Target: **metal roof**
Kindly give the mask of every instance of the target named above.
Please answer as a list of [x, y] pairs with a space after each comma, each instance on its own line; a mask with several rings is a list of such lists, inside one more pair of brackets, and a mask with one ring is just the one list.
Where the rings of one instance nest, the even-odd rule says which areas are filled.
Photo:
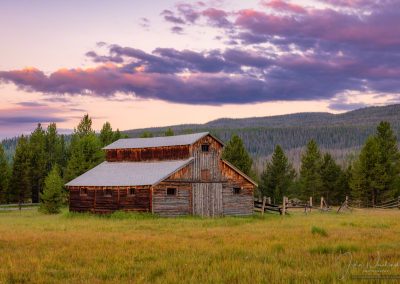
[[[168, 146], [191, 145], [200, 139], [208, 135], [208, 132], [201, 132], [203, 133], [188, 134], [184, 135], [168, 136], [162, 137], [142, 138], [138, 138], [120, 139], [109, 145], [103, 148], [103, 149], [107, 150], [116, 149], [142, 148], [157, 147]], [[221, 144], [223, 143], [218, 140]]]
[[66, 186], [129, 186], [150, 185], [154, 185], [162, 181], [191, 162], [193, 158], [185, 160], [154, 162], [104, 162], [66, 184]]

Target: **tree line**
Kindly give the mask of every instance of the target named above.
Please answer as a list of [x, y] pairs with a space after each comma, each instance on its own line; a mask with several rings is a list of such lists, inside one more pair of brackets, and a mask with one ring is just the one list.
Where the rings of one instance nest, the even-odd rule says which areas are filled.
[[55, 200], [62, 200], [63, 196], [62, 188], [64, 183], [69, 181], [80, 175], [104, 161], [104, 154], [101, 148], [125, 136], [118, 129], [114, 132], [109, 122], [105, 122], [98, 136], [92, 128], [92, 120], [89, 115], [85, 115], [74, 130], [73, 134], [69, 137], [58, 133], [56, 124], [51, 122], [45, 130], [40, 123], [33, 132], [28, 136], [23, 135], [18, 138], [12, 161], [9, 163], [2, 145], [0, 143], [0, 203], [21, 203], [30, 202], [37, 203], [41, 200], [51, 197]]
[[299, 172], [295, 171], [280, 145], [276, 145], [272, 157], [266, 164], [261, 176], [257, 177], [252, 169], [252, 159], [247, 151], [241, 138], [234, 134], [224, 149], [223, 157], [233, 164], [246, 174], [258, 180], [260, 195], [271, 197], [275, 203], [281, 202], [284, 196], [295, 197], [306, 201], [310, 197], [317, 201], [321, 196], [330, 204], [335, 205], [339, 204], [349, 195], [354, 202], [358, 203], [362, 206], [373, 206], [377, 204], [400, 194], [400, 155], [395, 134], [388, 122], [381, 122], [376, 129], [376, 133], [368, 138], [356, 159], [345, 168], [340, 167], [329, 152], [322, 153], [316, 141], [312, 139], [308, 142], [306, 148], [301, 157], [301, 164]]

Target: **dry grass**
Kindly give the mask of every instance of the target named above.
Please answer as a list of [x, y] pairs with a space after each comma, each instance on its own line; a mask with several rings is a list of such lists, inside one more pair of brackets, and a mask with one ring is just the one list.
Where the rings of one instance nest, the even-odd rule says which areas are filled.
[[[288, 216], [267, 215], [263, 217], [204, 219], [192, 217], [171, 219], [143, 215], [118, 213], [108, 217], [64, 213], [54, 216], [43, 215], [35, 211], [0, 213], [0, 283], [127, 283], [322, 283], [341, 282], [340, 278], [344, 276], [345, 283], [351, 281], [350, 275], [377, 273], [364, 271], [367, 264], [386, 263], [383, 274], [400, 275], [400, 211], [372, 211], [364, 210], [346, 214], [326, 213], [314, 213], [306, 215], [299, 213]], [[359, 267], [351, 267], [347, 273], [350, 263]]]

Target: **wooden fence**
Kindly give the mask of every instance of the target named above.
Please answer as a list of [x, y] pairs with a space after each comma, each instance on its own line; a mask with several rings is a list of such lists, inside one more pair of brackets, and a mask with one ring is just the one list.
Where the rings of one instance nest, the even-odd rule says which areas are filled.
[[11, 211], [24, 210], [28, 210], [37, 209], [37, 208], [39, 205], [39, 203], [23, 203], [19, 204], [0, 204], [0, 211]]

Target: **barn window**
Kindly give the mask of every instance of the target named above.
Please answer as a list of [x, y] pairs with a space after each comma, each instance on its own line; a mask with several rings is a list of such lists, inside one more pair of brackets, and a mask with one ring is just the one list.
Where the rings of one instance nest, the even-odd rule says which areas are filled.
[[135, 195], [135, 188], [129, 188], [128, 193], [128, 195], [133, 196], [131, 195]]
[[112, 190], [110, 189], [106, 189], [104, 192], [104, 196], [107, 197], [111, 197], [112, 195]]
[[177, 189], [175, 188], [167, 188], [167, 194], [168, 196], [172, 196], [176, 195]]
[[209, 152], [209, 145], [208, 144], [205, 144], [201, 145], [202, 152]]
[[238, 187], [234, 187], [233, 190], [233, 194], [240, 194], [241, 190], [242, 189]]
[[80, 188], [80, 195], [82, 196], [86, 196], [88, 192], [87, 188]]

